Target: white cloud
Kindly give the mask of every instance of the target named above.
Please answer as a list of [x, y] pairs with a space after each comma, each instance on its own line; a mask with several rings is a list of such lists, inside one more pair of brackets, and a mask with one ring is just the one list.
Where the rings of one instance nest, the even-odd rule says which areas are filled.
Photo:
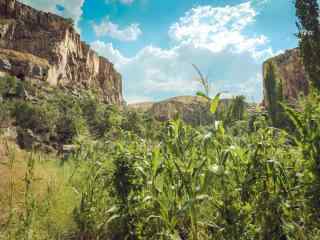
[[91, 45], [102, 55], [112, 60], [123, 76], [126, 98], [130, 103], [131, 99], [144, 98], [156, 100], [177, 95], [187, 95], [194, 94], [200, 87], [196, 79], [197, 75], [191, 65], [193, 63], [200, 67], [204, 74], [208, 74], [214, 92], [226, 91], [233, 95], [240, 94], [246, 95], [249, 100], [261, 101], [262, 89], [261, 62], [274, 53], [268, 45], [268, 39], [264, 36], [250, 36], [244, 33], [248, 26], [255, 21], [257, 13], [249, 2], [237, 5], [221, 7], [201, 6], [192, 9], [170, 27], [169, 34], [175, 45], [168, 49], [164, 49], [152, 46], [148, 46], [142, 49], [132, 58], [125, 57], [111, 45], [100, 41], [95, 42]]
[[108, 59], [115, 64], [117, 68], [119, 68], [124, 65], [129, 63], [130, 59], [124, 57], [118, 50], [113, 47], [112, 43], [105, 43], [101, 41], [96, 41], [91, 44], [91, 47], [97, 51], [99, 53], [104, 56], [107, 56]]
[[258, 47], [265, 44], [267, 40], [265, 36], [249, 37], [244, 35], [242, 31], [250, 24], [253, 23], [257, 14], [250, 1], [236, 6], [215, 7], [207, 6], [201, 6], [190, 10], [176, 23], [171, 26], [169, 31], [169, 35], [174, 41], [191, 43], [197, 47], [203, 47], [213, 52], [220, 52], [229, 49], [236, 52], [241, 52], [248, 51], [255, 53]]
[[[71, 18], [75, 21], [75, 25], [78, 26], [78, 23], [83, 13], [82, 8], [83, 5], [85, 0], [20, 0], [23, 2], [37, 9], [47, 12], [51, 12], [62, 16], [67, 18]], [[63, 7], [63, 11], [59, 11], [58, 7], [56, 6], [61, 6]]]
[[133, 41], [137, 40], [142, 33], [141, 28], [140, 30], [139, 24], [135, 23], [132, 24], [122, 29], [120, 29], [118, 25], [112, 22], [107, 18], [105, 18], [100, 24], [96, 24], [96, 23], [93, 24], [93, 28], [95, 32], [98, 37], [105, 36], [109, 36], [116, 39], [123, 41]]

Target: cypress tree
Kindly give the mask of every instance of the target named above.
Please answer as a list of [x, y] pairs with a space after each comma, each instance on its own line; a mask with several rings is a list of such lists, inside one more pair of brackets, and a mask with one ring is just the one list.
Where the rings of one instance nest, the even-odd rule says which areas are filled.
[[273, 125], [276, 127], [277, 123], [278, 101], [277, 96], [278, 98], [277, 89], [276, 75], [274, 67], [272, 63], [268, 63], [266, 67], [265, 85], [266, 89], [266, 99], [268, 103], [268, 111]]

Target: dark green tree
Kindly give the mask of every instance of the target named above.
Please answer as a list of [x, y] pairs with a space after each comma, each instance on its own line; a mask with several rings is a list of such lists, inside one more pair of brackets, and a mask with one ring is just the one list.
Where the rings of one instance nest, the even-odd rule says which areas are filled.
[[230, 116], [232, 120], [239, 121], [244, 120], [246, 110], [246, 106], [245, 97], [243, 96], [237, 96], [232, 100], [231, 113], [230, 111], [231, 116]]
[[277, 87], [276, 76], [274, 67], [270, 62], [267, 66], [266, 76], [265, 78], [266, 98], [267, 103], [268, 107], [267, 109], [273, 125], [276, 125], [277, 121], [278, 101], [277, 97], [278, 97], [277, 91]]
[[297, 24], [299, 31], [298, 35], [299, 39], [299, 45], [304, 65], [309, 77], [309, 79], [315, 88], [320, 89], [320, 40], [319, 17], [319, 6], [316, 0], [296, 0], [296, 14], [298, 19]]

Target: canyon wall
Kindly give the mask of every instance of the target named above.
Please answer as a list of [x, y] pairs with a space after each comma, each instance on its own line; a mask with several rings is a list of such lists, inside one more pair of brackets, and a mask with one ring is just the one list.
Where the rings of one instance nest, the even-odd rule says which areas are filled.
[[80, 40], [80, 35], [75, 31], [72, 20], [63, 18], [57, 15], [36, 10], [26, 5], [14, 0], [0, 0], [0, 74], [4, 74], [8, 73], [25, 80], [47, 81], [50, 85], [75, 89], [93, 89], [102, 97], [105, 102], [119, 105], [123, 103], [121, 75], [116, 71], [112, 63], [95, 52], [85, 43]]
[[[307, 94], [309, 86], [306, 73], [303, 66], [302, 60], [299, 53], [299, 49], [292, 49], [288, 50], [284, 53], [267, 60], [263, 65], [264, 89], [264, 104], [267, 108], [270, 104], [267, 96], [275, 96], [275, 98], [281, 96], [281, 100], [285, 100], [289, 102], [294, 102], [298, 98], [299, 94]], [[275, 76], [274, 78], [275, 84], [270, 83], [270, 78], [267, 76], [271, 66], [273, 67]], [[275, 85], [274, 89], [267, 89], [271, 85]], [[280, 92], [270, 92], [272, 91], [282, 91]], [[280, 85], [282, 87], [275, 87]]]

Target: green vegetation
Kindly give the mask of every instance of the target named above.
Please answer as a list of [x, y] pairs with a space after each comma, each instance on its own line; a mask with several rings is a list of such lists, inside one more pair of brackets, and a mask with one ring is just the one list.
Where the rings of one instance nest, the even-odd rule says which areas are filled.
[[235, 97], [225, 108], [224, 118], [220, 118], [216, 107], [219, 102], [219, 97], [210, 100], [211, 109], [217, 120], [213, 125], [193, 127], [187, 125], [179, 119], [165, 123], [156, 122], [150, 117], [133, 111], [119, 110], [99, 102], [92, 93], [82, 93], [80, 97], [74, 97], [56, 89], [45, 98], [37, 97], [36, 101], [24, 101], [18, 96], [3, 101], [14, 103], [14, 107], [8, 108], [15, 120], [15, 126], [24, 131], [31, 131], [48, 145], [71, 144], [75, 146], [72, 152], [62, 158], [45, 154], [35, 150], [28, 153], [15, 149], [5, 139], [0, 150], [4, 157], [1, 161], [1, 176], [7, 176], [1, 184], [0, 199], [5, 208], [1, 210], [0, 229], [2, 239], [199, 239], [317, 239], [320, 233], [319, 208], [320, 177], [319, 170], [320, 115], [319, 94], [314, 92], [300, 102], [299, 111], [283, 105], [295, 131], [289, 132], [269, 126], [269, 120], [261, 114], [249, 122], [243, 97]]
[[[213, 115], [212, 124], [195, 126], [188, 125], [178, 118], [164, 123], [158, 122], [148, 115], [111, 106], [99, 101], [93, 92], [84, 92], [73, 95], [67, 91], [36, 86], [9, 77], [0, 79], [0, 126], [16, 126], [20, 145], [28, 150], [21, 150], [10, 137], [0, 136], [0, 205], [0, 240], [15, 239], [34, 240], [67, 239], [94, 240], [98, 239], [163, 240], [253, 240], [320, 240], [320, 94], [317, 88], [311, 89], [310, 94], [300, 99], [294, 108], [274, 99], [282, 99], [282, 84], [275, 77], [273, 66], [269, 65], [267, 73], [269, 92], [280, 95], [266, 96], [271, 106], [267, 115], [257, 111], [253, 117], [248, 111], [244, 97], [236, 96], [219, 110], [218, 106], [223, 103], [218, 93], [213, 99], [209, 97], [210, 90], [208, 81], [197, 68], [204, 91], [196, 94], [208, 100], [208, 108]], [[64, 145], [73, 145], [72, 149], [66, 154], [63, 149]], [[282, 128], [284, 121], [291, 127]], [[296, 1], [304, 4], [312, 1]]]
[[283, 97], [282, 80], [277, 78], [275, 71], [274, 65], [272, 63], [268, 63], [266, 67], [265, 86], [267, 95], [266, 96], [266, 100], [268, 103], [268, 111], [272, 125], [276, 127], [285, 127], [285, 120], [286, 118], [283, 112], [283, 108], [282, 108], [281, 104], [284, 100]]
[[319, 10], [319, 6], [317, 0], [296, 0], [296, 14], [298, 18], [297, 24], [299, 29], [299, 35], [298, 33], [299, 41], [299, 45], [305, 68], [309, 76], [309, 78], [314, 88], [320, 89], [320, 82], [319, 78], [320, 72], [320, 47]]

